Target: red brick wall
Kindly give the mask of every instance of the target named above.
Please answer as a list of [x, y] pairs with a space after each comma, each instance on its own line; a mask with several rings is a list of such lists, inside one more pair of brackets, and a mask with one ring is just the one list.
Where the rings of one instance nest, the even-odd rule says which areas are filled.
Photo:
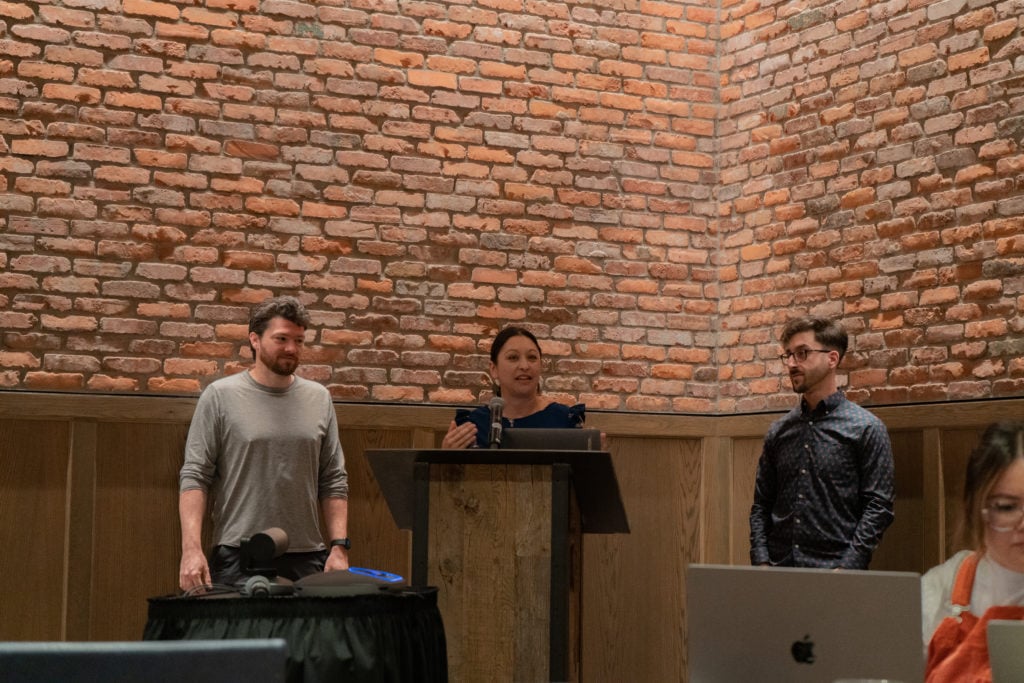
[[718, 409], [724, 412], [788, 405], [774, 341], [778, 325], [796, 309], [841, 318], [852, 333], [854, 351], [845, 362], [849, 395], [860, 402], [878, 404], [1021, 395], [1024, 387], [1024, 242], [1021, 139], [1024, 126], [1021, 74], [1024, 39], [1020, 29], [1024, 8], [1018, 3], [912, 0], [882, 3], [827, 2], [734, 4], [722, 11], [721, 112], [718, 129], [720, 260], [719, 376], [723, 381]]
[[867, 404], [1021, 394], [1024, 251], [1017, 186], [1021, 122], [1014, 64], [1022, 55], [1019, 8], [1010, 2], [802, 3], [603, 2], [589, 3], [495, 0], [460, 2], [209, 0], [203, 5], [143, 0], [71, 0], [55, 3], [0, 2], [0, 388], [190, 394], [242, 361], [248, 305], [271, 294], [299, 293], [318, 322], [304, 370], [343, 400], [470, 402], [486, 387], [486, 343], [504, 322], [528, 323], [543, 340], [549, 363], [545, 389], [596, 408], [706, 412], [769, 409], [793, 402], [775, 357], [777, 327], [789, 315], [810, 310], [842, 318], [855, 335], [848, 364], [851, 395]]

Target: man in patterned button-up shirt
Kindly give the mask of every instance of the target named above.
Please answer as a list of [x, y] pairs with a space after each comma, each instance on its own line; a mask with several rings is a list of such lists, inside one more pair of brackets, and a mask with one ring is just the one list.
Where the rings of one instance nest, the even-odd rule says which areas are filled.
[[847, 349], [848, 335], [836, 322], [810, 316], [789, 321], [780, 336], [785, 353], [781, 356], [795, 391], [802, 396], [800, 405], [770, 426], [758, 465], [751, 516], [751, 564], [762, 565], [866, 569], [883, 533], [893, 519], [894, 480], [892, 451], [887, 431], [878, 417], [848, 400], [837, 387], [836, 369]]

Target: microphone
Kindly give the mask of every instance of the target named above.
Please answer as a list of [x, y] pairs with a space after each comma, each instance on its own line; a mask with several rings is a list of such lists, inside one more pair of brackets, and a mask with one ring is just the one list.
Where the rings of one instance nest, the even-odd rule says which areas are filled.
[[504, 405], [502, 397], [494, 396], [489, 403], [491, 426], [490, 424], [489, 444], [489, 448], [499, 448], [502, 436], [502, 413]]
[[287, 533], [282, 529], [275, 526], [241, 539], [239, 547], [241, 568], [247, 572], [253, 571], [258, 572], [271, 566], [274, 559], [285, 553], [290, 548]]
[[289, 541], [287, 533], [279, 527], [271, 527], [241, 540], [248, 543], [251, 556], [260, 561], [267, 562], [285, 553], [289, 547]]

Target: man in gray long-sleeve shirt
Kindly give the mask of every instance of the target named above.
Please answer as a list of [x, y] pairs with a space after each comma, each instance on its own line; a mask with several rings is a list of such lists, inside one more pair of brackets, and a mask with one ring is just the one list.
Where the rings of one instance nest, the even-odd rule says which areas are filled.
[[[257, 305], [251, 313], [248, 338], [255, 360], [250, 370], [214, 381], [200, 396], [190, 427], [180, 481], [179, 513], [182, 530], [182, 556], [179, 579], [182, 591], [212, 584], [233, 584], [245, 579], [238, 548], [242, 539], [276, 526], [288, 535], [288, 553], [274, 561], [278, 574], [293, 580], [318, 571], [348, 569], [347, 507], [348, 485], [333, 405], [325, 387], [294, 375], [310, 320], [302, 304], [294, 297], [278, 297]], [[208, 559], [202, 552], [201, 535], [208, 499], [212, 498], [212, 548]], [[326, 547], [319, 522], [322, 513], [331, 547]]]

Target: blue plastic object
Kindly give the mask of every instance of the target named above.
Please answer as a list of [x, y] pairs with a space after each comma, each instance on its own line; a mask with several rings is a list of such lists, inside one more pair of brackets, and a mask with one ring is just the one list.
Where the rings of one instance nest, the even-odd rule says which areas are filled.
[[357, 574], [391, 583], [399, 583], [405, 581], [402, 576], [381, 570], [358, 567], [349, 567], [348, 571], [353, 574]]

